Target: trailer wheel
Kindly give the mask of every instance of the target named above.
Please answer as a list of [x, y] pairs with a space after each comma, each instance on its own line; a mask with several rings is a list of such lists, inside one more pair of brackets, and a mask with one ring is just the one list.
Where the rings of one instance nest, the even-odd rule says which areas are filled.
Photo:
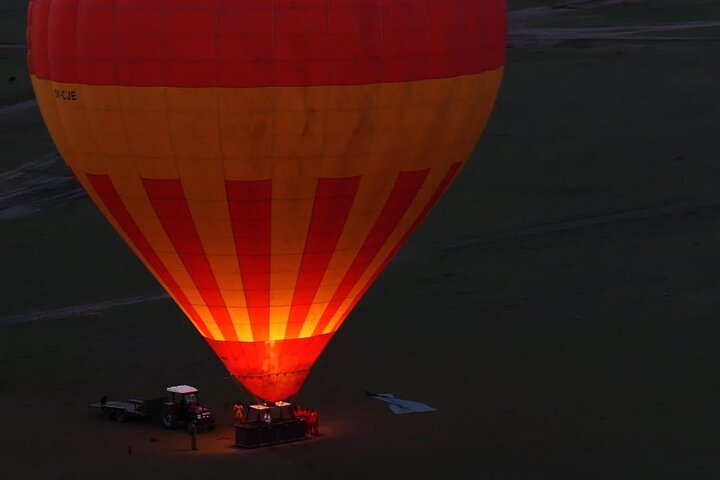
[[124, 411], [120, 410], [116, 410], [113, 414], [113, 418], [116, 422], [123, 423], [125, 420], [125, 415]]
[[166, 429], [170, 429], [174, 428], [176, 424], [176, 420], [175, 413], [171, 410], [165, 410], [163, 413], [162, 418], [162, 422], [164, 426]]

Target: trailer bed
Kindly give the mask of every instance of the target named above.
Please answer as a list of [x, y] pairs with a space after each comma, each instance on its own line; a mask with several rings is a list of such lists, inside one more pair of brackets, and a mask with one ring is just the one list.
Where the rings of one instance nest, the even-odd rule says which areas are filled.
[[99, 402], [88, 405], [89, 407], [107, 410], [122, 410], [127, 413], [142, 416], [147, 416], [146, 406], [145, 401], [139, 400], [132, 399], [125, 401], [110, 400], [103, 403]]
[[100, 409], [111, 418], [113, 418], [119, 421], [124, 421], [126, 417], [159, 417], [161, 411], [163, 406], [167, 400], [167, 396], [158, 398], [145, 400], [132, 399], [126, 400], [108, 400], [90, 404], [88, 407]]

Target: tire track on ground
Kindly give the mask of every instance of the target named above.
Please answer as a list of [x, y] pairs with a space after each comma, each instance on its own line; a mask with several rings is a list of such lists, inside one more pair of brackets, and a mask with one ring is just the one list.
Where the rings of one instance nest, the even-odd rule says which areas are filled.
[[633, 222], [652, 221], [663, 217], [711, 214], [716, 215], [720, 210], [720, 200], [694, 203], [681, 203], [627, 210], [615, 213], [597, 215], [568, 219], [560, 219], [520, 228], [485, 232], [479, 235], [455, 240], [429, 250], [414, 252], [402, 252], [395, 258], [400, 261], [407, 261], [423, 257], [448, 255], [460, 250], [493, 246], [506, 245], [519, 241], [577, 231]]
[[29, 215], [43, 210], [63, 208], [74, 200], [85, 197], [85, 193], [70, 173], [68, 169], [60, 167], [61, 159], [56, 152], [25, 163], [16, 168], [0, 173], [0, 221], [13, 219]]
[[167, 294], [155, 294], [153, 295], [134, 296], [129, 297], [83, 304], [53, 309], [41, 310], [20, 314], [0, 317], [0, 326], [14, 325], [39, 321], [56, 320], [60, 320], [72, 317], [78, 317], [95, 315], [107, 312], [116, 308], [166, 300], [170, 298]]
[[6, 115], [37, 108], [37, 103], [35, 99], [29, 99], [14, 103], [4, 106], [0, 106], [0, 116]]
[[513, 47], [526, 47], [549, 46], [568, 41], [596, 41], [600, 40], [621, 41], [645, 41], [650, 40], [683, 41], [700, 39], [705, 40], [720, 40], [720, 36], [684, 37], [680, 36], [674, 37], [647, 35], [651, 34], [658, 34], [670, 32], [685, 31], [720, 27], [720, 21], [698, 21], [676, 23], [617, 27], [613, 26], [583, 27], [521, 27], [510, 32], [510, 41]]

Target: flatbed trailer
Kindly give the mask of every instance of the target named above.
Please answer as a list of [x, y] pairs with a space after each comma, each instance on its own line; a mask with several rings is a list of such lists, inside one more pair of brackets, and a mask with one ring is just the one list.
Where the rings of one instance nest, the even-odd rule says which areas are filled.
[[90, 404], [89, 407], [101, 409], [108, 418], [119, 422], [123, 422], [132, 417], [143, 417], [160, 418], [161, 413], [167, 401], [167, 397], [160, 397], [155, 399], [143, 400], [131, 399], [124, 401], [102, 399], [101, 402]]

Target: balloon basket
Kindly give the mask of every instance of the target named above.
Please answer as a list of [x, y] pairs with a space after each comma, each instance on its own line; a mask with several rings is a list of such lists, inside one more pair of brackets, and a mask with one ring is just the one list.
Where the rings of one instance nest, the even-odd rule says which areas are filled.
[[307, 438], [306, 423], [304, 419], [296, 417], [291, 404], [286, 402], [278, 402], [270, 405], [250, 405], [247, 412], [247, 417], [243, 423], [235, 425], [235, 446], [242, 448], [255, 448], [303, 440]]

